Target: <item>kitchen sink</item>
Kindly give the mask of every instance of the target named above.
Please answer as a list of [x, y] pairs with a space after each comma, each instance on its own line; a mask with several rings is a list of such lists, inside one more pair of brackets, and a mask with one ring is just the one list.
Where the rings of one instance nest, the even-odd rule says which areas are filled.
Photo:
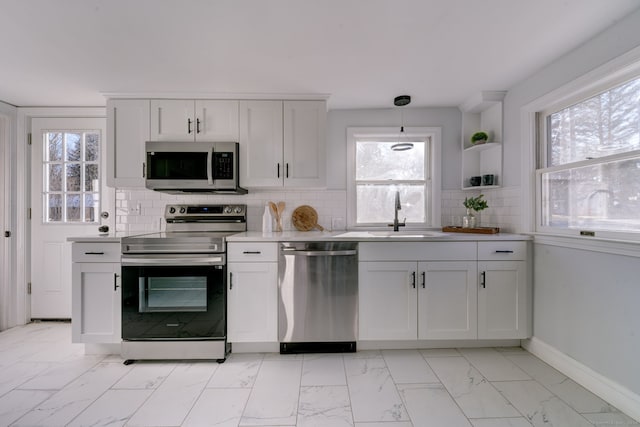
[[382, 231], [351, 231], [335, 235], [334, 238], [356, 238], [360, 239], [365, 238], [382, 238], [405, 239], [425, 238], [442, 237], [447, 236], [443, 233], [434, 231], [416, 232], [404, 232]]

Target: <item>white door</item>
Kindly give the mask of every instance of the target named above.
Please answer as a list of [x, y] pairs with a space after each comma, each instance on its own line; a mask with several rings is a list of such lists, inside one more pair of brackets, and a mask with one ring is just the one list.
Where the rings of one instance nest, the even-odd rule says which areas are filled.
[[114, 232], [114, 190], [106, 187], [105, 170], [106, 140], [105, 136], [106, 120], [102, 118], [34, 118], [32, 122], [31, 175], [31, 318], [71, 318], [71, 243], [67, 241], [67, 237], [97, 234], [99, 225], [106, 225]]
[[473, 261], [452, 261], [450, 262], [421, 262], [418, 267], [420, 274], [418, 297], [418, 339], [477, 339], [477, 263]]
[[228, 342], [277, 342], [277, 306], [278, 302], [277, 277], [277, 263], [269, 262], [265, 263], [228, 263], [228, 292], [227, 296], [228, 316]]
[[505, 339], [526, 338], [528, 333], [527, 320], [527, 288], [526, 261], [485, 261], [477, 263], [480, 273], [480, 285], [478, 289], [478, 338], [485, 339]]
[[359, 287], [358, 291], [359, 305], [359, 340], [413, 340], [417, 339], [416, 262], [359, 262]]
[[151, 140], [156, 141], [187, 141], [191, 142], [195, 140], [196, 128], [194, 113], [195, 104], [193, 100], [152, 100], [150, 109], [151, 113], [150, 124], [151, 122]]
[[12, 169], [9, 164], [10, 152], [10, 125], [9, 118], [0, 114], [0, 233], [2, 233], [0, 244], [0, 331], [6, 329], [14, 320], [10, 318], [9, 314], [11, 309], [10, 305], [12, 302], [11, 294], [10, 265], [10, 248], [11, 236], [10, 223], [9, 221], [11, 205], [9, 197], [10, 181], [10, 172]]

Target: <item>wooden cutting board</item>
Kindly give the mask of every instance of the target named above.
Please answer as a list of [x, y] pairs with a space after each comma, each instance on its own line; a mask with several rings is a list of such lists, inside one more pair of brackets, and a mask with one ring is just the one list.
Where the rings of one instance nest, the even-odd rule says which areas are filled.
[[300, 231], [309, 231], [315, 228], [319, 229], [321, 232], [325, 229], [318, 224], [318, 215], [316, 211], [313, 207], [306, 205], [301, 205], [294, 210], [292, 214], [292, 222], [295, 228]]

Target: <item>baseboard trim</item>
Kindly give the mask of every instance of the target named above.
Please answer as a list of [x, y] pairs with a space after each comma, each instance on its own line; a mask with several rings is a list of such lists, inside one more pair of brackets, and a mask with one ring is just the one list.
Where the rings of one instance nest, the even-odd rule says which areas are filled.
[[623, 386], [607, 378], [548, 344], [535, 337], [522, 341], [522, 347], [537, 357], [563, 373], [590, 391], [611, 404], [627, 415], [633, 418], [637, 421], [640, 421], [640, 396]]

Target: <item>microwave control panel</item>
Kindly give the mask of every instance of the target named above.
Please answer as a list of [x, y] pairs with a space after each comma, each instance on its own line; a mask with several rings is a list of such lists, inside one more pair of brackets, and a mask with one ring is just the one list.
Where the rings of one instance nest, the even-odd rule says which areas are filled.
[[234, 153], [230, 152], [215, 152], [213, 160], [213, 179], [224, 180], [230, 180], [234, 179]]

